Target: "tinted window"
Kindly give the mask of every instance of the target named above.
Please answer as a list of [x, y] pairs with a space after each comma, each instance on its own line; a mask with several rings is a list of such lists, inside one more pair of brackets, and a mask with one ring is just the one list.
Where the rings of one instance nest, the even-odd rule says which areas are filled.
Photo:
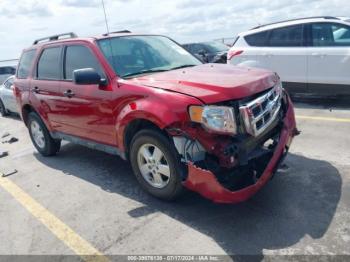
[[45, 79], [56, 80], [61, 79], [60, 74], [61, 76], [60, 61], [61, 51], [61, 47], [56, 47], [52, 48], [48, 48], [44, 50], [40, 58], [38, 65], [38, 71], [37, 73], [38, 79]]
[[65, 79], [73, 80], [73, 71], [77, 69], [89, 68], [93, 68], [94, 69], [99, 73], [102, 78], [105, 78], [105, 76], [98, 61], [93, 53], [87, 47], [74, 45], [75, 46], [68, 46], [66, 50], [65, 67]]
[[191, 48], [191, 52], [195, 54], [198, 54], [200, 52], [207, 52], [206, 47], [201, 44], [193, 44]]
[[28, 50], [30, 51], [26, 51], [23, 53], [19, 63], [17, 73], [17, 77], [23, 79], [28, 77], [30, 69], [32, 65], [32, 61], [33, 62], [36, 50]]
[[302, 25], [295, 25], [297, 26], [292, 26], [275, 29], [270, 31], [268, 46], [283, 47], [303, 46], [302, 45], [303, 34]]
[[261, 32], [254, 34], [245, 36], [244, 38], [249, 45], [252, 46], [263, 46], [265, 45], [268, 32], [269, 31], [263, 31], [265, 32]]
[[323, 23], [319, 23], [317, 24], [312, 24], [312, 28], [311, 30], [312, 36], [313, 46], [350, 46], [350, 27], [343, 25], [339, 24]]
[[11, 75], [15, 74], [15, 68], [13, 67], [0, 67], [0, 74], [9, 74]]
[[226, 45], [222, 43], [214, 41], [210, 42], [207, 42], [203, 43], [203, 44], [207, 50], [209, 50], [210, 53], [215, 53], [228, 51], [229, 47]]

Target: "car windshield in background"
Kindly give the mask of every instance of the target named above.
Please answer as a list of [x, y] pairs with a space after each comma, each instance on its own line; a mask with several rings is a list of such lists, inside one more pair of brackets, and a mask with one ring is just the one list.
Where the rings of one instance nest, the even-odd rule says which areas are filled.
[[203, 43], [206, 47], [211, 53], [215, 53], [228, 51], [229, 47], [224, 44], [221, 44], [223, 43], [212, 41], [214, 42], [207, 42]]
[[120, 37], [117, 37], [99, 40], [98, 43], [100, 48], [111, 65], [119, 77], [126, 78], [138, 76], [145, 74], [166, 71], [193, 66], [201, 64], [202, 63], [173, 41], [166, 37], [160, 36], [124, 36]]
[[0, 84], [1, 84], [10, 76], [15, 74], [16, 69], [13, 67], [8, 66], [4, 67], [0, 67]]

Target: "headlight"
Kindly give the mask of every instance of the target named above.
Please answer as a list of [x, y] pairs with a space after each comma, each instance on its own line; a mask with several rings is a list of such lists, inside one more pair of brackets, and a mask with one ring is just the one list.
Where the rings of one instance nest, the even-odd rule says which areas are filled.
[[191, 106], [189, 109], [190, 119], [194, 122], [200, 123], [207, 129], [215, 132], [228, 134], [233, 135], [237, 133], [237, 128], [233, 109], [229, 107], [221, 106]]

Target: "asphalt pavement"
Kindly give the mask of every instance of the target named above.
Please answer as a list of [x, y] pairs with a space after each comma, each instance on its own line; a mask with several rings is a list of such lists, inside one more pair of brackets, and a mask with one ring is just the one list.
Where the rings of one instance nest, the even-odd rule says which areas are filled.
[[71, 144], [65, 143], [57, 157], [44, 158], [34, 150], [25, 125], [15, 116], [0, 118], [0, 137], [7, 132], [20, 140], [11, 144], [0, 144], [0, 150], [8, 151], [9, 156], [0, 158], [0, 173], [18, 172], [5, 178], [0, 177], [0, 255], [72, 255], [77, 254], [122, 255], [254, 255], [259, 260], [275, 255], [350, 255], [350, 104], [332, 102], [324, 103], [296, 103], [297, 124], [302, 133], [294, 141], [285, 162], [286, 166], [256, 195], [249, 201], [236, 205], [217, 205], [189, 191], [178, 201], [171, 203], [163, 202], [153, 198], [140, 189], [128, 163], [112, 155]]

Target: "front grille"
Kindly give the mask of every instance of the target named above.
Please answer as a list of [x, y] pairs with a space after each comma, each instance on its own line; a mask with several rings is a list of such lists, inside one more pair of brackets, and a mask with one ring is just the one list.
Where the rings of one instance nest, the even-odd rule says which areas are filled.
[[263, 133], [276, 118], [281, 107], [282, 87], [278, 84], [266, 93], [258, 97], [251, 101], [246, 102], [239, 107], [240, 114], [243, 121], [246, 132], [252, 136], [256, 137]]

